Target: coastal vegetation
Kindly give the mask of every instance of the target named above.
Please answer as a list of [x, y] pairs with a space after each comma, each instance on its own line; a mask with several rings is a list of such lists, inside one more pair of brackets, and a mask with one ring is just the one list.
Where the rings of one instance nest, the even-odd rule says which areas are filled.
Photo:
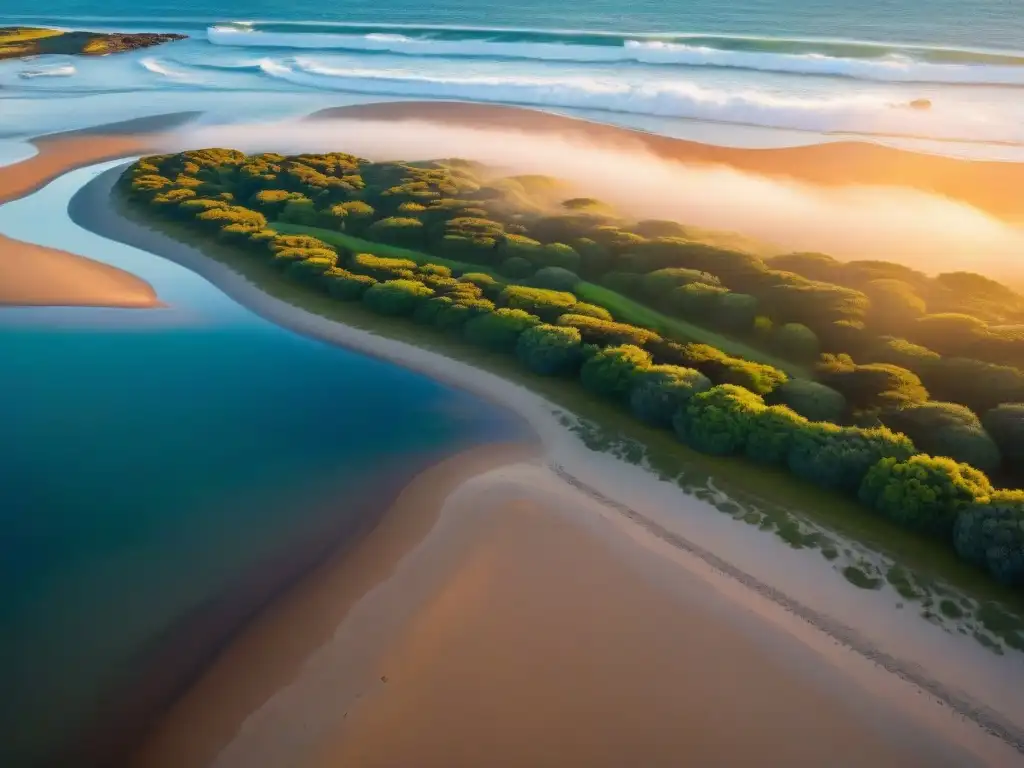
[[79, 55], [98, 56], [144, 48], [184, 38], [186, 35], [171, 33], [114, 33], [62, 30], [38, 27], [0, 27], [0, 60], [47, 54]]
[[1024, 315], [1024, 298], [980, 275], [960, 273], [930, 277], [890, 262], [839, 262], [820, 254], [792, 254], [765, 261], [751, 252], [722, 247], [673, 222], [629, 222], [605, 205], [566, 196], [564, 185], [544, 177], [504, 177], [469, 161], [372, 163], [343, 153], [287, 156], [214, 149], [142, 158], [123, 175], [122, 189], [135, 203], [272, 269], [301, 290], [340, 302], [358, 302], [374, 313], [440, 334], [457, 335], [489, 353], [506, 355], [532, 374], [568, 380], [700, 453], [760, 464], [859, 503], [863, 513], [888, 520], [913, 536], [936, 540], [1002, 584], [1024, 585], [1024, 494], [1020, 486], [1024, 432], [1024, 339], [1015, 325]]

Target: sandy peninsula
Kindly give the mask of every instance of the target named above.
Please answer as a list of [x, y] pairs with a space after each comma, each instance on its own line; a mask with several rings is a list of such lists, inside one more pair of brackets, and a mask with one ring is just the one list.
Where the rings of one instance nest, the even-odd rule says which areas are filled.
[[[149, 308], [162, 306], [155, 291], [147, 282], [126, 271], [69, 252], [37, 246], [0, 236], [0, 305], [17, 306], [93, 306], [135, 308]], [[38, 151], [33, 157], [7, 166], [0, 166], [0, 205], [25, 197], [60, 175], [74, 169], [104, 161], [155, 150], [165, 141], [164, 132], [190, 119], [191, 113], [136, 120], [90, 129], [41, 137], [32, 142]]]
[[[998, 713], [931, 679], [931, 670], [900, 662], [835, 629], [827, 620], [676, 537], [658, 535], [639, 512], [611, 503], [610, 497], [641, 503], [651, 489], [585, 450], [554, 417], [558, 409], [522, 387], [436, 354], [327, 320], [280, 301], [191, 247], [123, 217], [110, 203], [116, 168], [89, 185], [72, 203], [71, 216], [100, 235], [157, 253], [197, 272], [255, 312], [291, 330], [399, 363], [503, 404], [527, 419], [544, 445], [541, 456], [461, 473], [451, 463], [422, 475], [354, 554], [337, 558], [264, 613], [153, 730], [134, 757], [139, 768], [322, 766], [593, 766], [706, 764], [763, 765], [767, 754], [775, 765], [1004, 765], [1018, 759], [1019, 711]], [[609, 497], [567, 479], [588, 471]]]
[[[142, 248], [190, 268], [252, 311], [292, 331], [399, 363], [512, 408], [530, 423], [543, 445], [539, 452], [508, 446], [456, 456], [419, 475], [359, 547], [331, 559], [250, 625], [144, 739], [132, 762], [138, 767], [435, 766], [808, 765], [1010, 765], [1020, 760], [1024, 720], [1016, 687], [999, 683], [1003, 661], [984, 660], [988, 675], [933, 665], [958, 640], [908, 633], [917, 655], [895, 657], [742, 572], [705, 550], [637, 523], [652, 509], [698, 502], [664, 495], [641, 472], [587, 451], [558, 421], [558, 408], [518, 385], [431, 352], [326, 320], [276, 299], [203, 253], [122, 216], [110, 202], [115, 169], [89, 185], [72, 201], [72, 219], [99, 235]], [[137, 127], [124, 134], [96, 131], [40, 143], [35, 167], [1, 188], [29, 192], [73, 166], [168, 147], [169, 137]], [[777, 575], [800, 597], [834, 609], [838, 591], [800, 565]], [[506, 120], [521, 111], [486, 106], [487, 114]], [[366, 107], [410, 115], [417, 105]], [[754, 550], [774, 549], [762, 537]], [[875, 623], [902, 620], [884, 613]]]

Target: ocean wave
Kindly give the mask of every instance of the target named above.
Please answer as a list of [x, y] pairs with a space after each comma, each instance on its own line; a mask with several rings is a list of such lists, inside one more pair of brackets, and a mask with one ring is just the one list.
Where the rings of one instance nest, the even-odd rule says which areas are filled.
[[185, 83], [196, 84], [203, 82], [193, 74], [183, 69], [177, 69], [171, 66], [164, 60], [154, 57], [145, 57], [140, 59], [138, 63], [145, 69], [150, 72], [174, 81]]
[[289, 61], [266, 58], [259, 65], [266, 76], [312, 88], [413, 98], [448, 99], [541, 107], [601, 111], [812, 131], [914, 136], [952, 140], [964, 138], [991, 141], [1019, 141], [1023, 138], [1001, 124], [993, 125], [956, 111], [940, 115], [934, 110], [921, 112], [888, 102], [884, 96], [868, 95], [817, 98], [785, 96], [758, 90], [728, 91], [703, 87], [689, 82], [632, 82], [599, 79], [513, 76], [430, 76], [403, 71], [331, 67], [313, 59], [299, 57]]
[[60, 65], [31, 70], [25, 70], [18, 73], [20, 78], [29, 79], [43, 77], [69, 77], [76, 74], [76, 68], [72, 65]]
[[373, 52], [418, 56], [475, 57], [590, 63], [621, 63], [730, 68], [803, 75], [842, 77], [885, 82], [972, 84], [1024, 86], [1024, 59], [1011, 55], [936, 49], [893, 48], [872, 44], [784, 41], [774, 41], [745, 38], [688, 38], [668, 40], [610, 36], [533, 34], [521, 39], [510, 33], [480, 37], [439, 36], [419, 28], [399, 32], [388, 28], [357, 34], [307, 31], [301, 32], [269, 31], [253, 26], [217, 26], [207, 29], [208, 40], [215, 45]]

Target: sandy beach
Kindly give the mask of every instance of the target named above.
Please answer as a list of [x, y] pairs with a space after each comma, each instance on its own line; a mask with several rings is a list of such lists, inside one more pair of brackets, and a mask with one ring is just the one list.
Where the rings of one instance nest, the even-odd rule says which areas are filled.
[[[394, 662], [411, 677], [406, 693], [389, 700], [369, 697], [364, 677], [349, 679], [342, 674], [330, 694], [343, 697], [314, 707], [331, 721], [313, 729], [305, 694], [283, 705], [302, 675], [282, 687], [280, 676], [273, 683], [253, 683], [261, 693], [239, 693], [232, 683], [204, 683], [161, 725], [139, 754], [139, 765], [208, 765], [214, 753], [222, 756], [212, 765], [409, 765], [410, 754], [433, 754], [432, 761], [416, 765], [502, 764], [496, 761], [514, 737], [511, 734], [543, 728], [534, 716], [538, 701], [559, 700], [558, 723], [566, 710], [581, 709], [573, 729], [536, 736], [548, 755], [570, 756], [557, 765], [622, 764], [623, 755], [643, 755], [642, 764], [660, 765], [683, 748], [678, 723], [702, 712], [703, 754], [729, 754], [736, 764], [758, 764], [757, 753], [738, 751], [734, 729], [721, 726], [717, 731], [707, 723], [733, 723], [737, 699], [761, 708], [743, 714], [748, 721], [778, 716], [768, 731], [789, 733], [788, 741], [813, 742], [796, 724], [820, 715], [814, 730], [835, 735], [837, 742], [851, 745], [849, 763], [839, 762], [829, 746], [832, 736], [813, 744], [777, 746], [795, 764], [1004, 765], [1017, 759], [1019, 699], [1007, 689], [1009, 711], [989, 709], [982, 690], [997, 692], [989, 684], [979, 687], [978, 677], [968, 696], [931, 676], [948, 669], [916, 666], [925, 659], [934, 635], [921, 644], [915, 629], [907, 634], [922, 654], [912, 664], [884, 654], [863, 637], [677, 538], [634, 523], [645, 518], [631, 509], [624, 515], [604, 498], [627, 499], [636, 504], [652, 500], [652, 479], [643, 480], [643, 470], [588, 452], [554, 417], [560, 410], [517, 384], [419, 348], [326, 320], [267, 295], [222, 264], [190, 247], [124, 218], [111, 208], [110, 191], [118, 169], [103, 175], [72, 199], [70, 216], [93, 232], [167, 257], [204, 276], [223, 291], [267, 319], [300, 333], [408, 366], [478, 395], [491, 398], [525, 417], [542, 440], [545, 466], [505, 466], [503, 491], [480, 491], [475, 508], [489, 510], [484, 522], [467, 523], [464, 551], [443, 547], [439, 569], [416, 574], [403, 584], [434, 586], [404, 613], [396, 608], [378, 609], [389, 616], [407, 615], [407, 622], [387, 630], [354, 619], [362, 601], [342, 617], [334, 636], [351, 620], [354, 646], [329, 655], [332, 659], [364, 659], [357, 668], [379, 670], [376, 686]], [[642, 664], [641, 678], [626, 674], [614, 681], [581, 668], [565, 687], [586, 694], [558, 700], [558, 670], [587, 641], [574, 634], [576, 624], [590, 628], [587, 639], [624, 623], [644, 628], [627, 639], [612, 635], [593, 664], [603, 670]], [[449, 706], [473, 722], [469, 730], [481, 730], [480, 742], [461, 756], [467, 738], [457, 721], [441, 717], [426, 702], [433, 701], [441, 685], [433, 666], [451, 670], [451, 685], [462, 679], [461, 695], [469, 698]], [[297, 641], [295, 617], [255, 630], [238, 642], [259, 647], [248, 658], [269, 658]], [[632, 690], [644, 720], [614, 739], [612, 723], [621, 722], [622, 708], [588, 708], [597, 690]], [[766, 656], [739, 644], [734, 653], [717, 654], [728, 633], [702, 635], [717, 610], [744, 617], [753, 624], [734, 631], [733, 642], [754, 637]], [[477, 584], [476, 558], [503, 563], [502, 575], [478, 577], [497, 591], [456, 610], [442, 597]], [[504, 665], [492, 665], [485, 675], [480, 658], [475, 662], [469, 648], [490, 647], [489, 658], [508, 659], [521, 681], [515, 711], [504, 695]], [[723, 670], [741, 666], [740, 657], [760, 659], [750, 676], [730, 681], [727, 698], [687, 699], [683, 691], [718, 691]], [[594, 558], [593, 573], [611, 572], [626, 586], [618, 598], [603, 581], [600, 587], [561, 584]], [[642, 555], [597, 554], [586, 542], [596, 519], [617, 521], [599, 535]], [[498, 628], [522, 624], [553, 629], [543, 645], [527, 654], [518, 650], [522, 636]], [[252, 661], [232, 671], [215, 666], [208, 680], [260, 680]], [[820, 602], [842, 593], [792, 571], [790, 584], [814, 585], [805, 595]], [[629, 574], [634, 568], [672, 589], [656, 599]], [[540, 556], [549, 539], [559, 541], [557, 552], [571, 566], [552, 564], [545, 571]], [[547, 764], [540, 752], [515, 752], [506, 764]], [[366, 742], [342, 738], [352, 717], [365, 724]], [[369, 734], [409, 732], [409, 742], [395, 743]], [[680, 635], [693, 635], [704, 651], [684, 650]], [[957, 683], [976, 674], [977, 668], [951, 668]], [[689, 679], [699, 669], [713, 670], [701, 688]], [[671, 694], [651, 682], [667, 674], [674, 682]], [[769, 732], [757, 743], [760, 751], [777, 749]], [[300, 591], [318, 590], [323, 575], [309, 578]], [[650, 615], [643, 619], [623, 611], [644, 604]], [[487, 730], [493, 718], [510, 718], [502, 731]], [[576, 739], [571, 733], [607, 733], [607, 739]], [[288, 760], [274, 759], [272, 747], [290, 750]], [[594, 763], [595, 755], [615, 755], [618, 762]], [[182, 755], [180, 744], [196, 744], [194, 756]], [[696, 578], [702, 587], [673, 593]], [[563, 481], [583, 474], [579, 489]], [[765, 557], [755, 555], [747, 566], [765, 565]], [[438, 635], [421, 650], [417, 638]], [[901, 736], [894, 743], [885, 729], [894, 727]], [[450, 495], [444, 510], [461, 508]], [[253, 710], [254, 700], [279, 691]], [[992, 680], [1000, 680], [1000, 668], [991, 667]], [[705, 600], [703, 607], [675, 601]], [[779, 666], [762, 678], [756, 670]], [[445, 667], [442, 658], [467, 666]], [[471, 680], [482, 680], [484, 688], [472, 688]], [[891, 624], [884, 612], [874, 619]], [[452, 512], [453, 519], [476, 519]], [[571, 508], [580, 514], [562, 519]]]
[[990, 214], [1014, 222], [1024, 221], [1024, 202], [1019, 195], [1006, 194], [1005, 190], [1024, 188], [1024, 163], [965, 160], [907, 151], [867, 142], [841, 141], [786, 148], [752, 149], [715, 146], [520, 107], [436, 101], [432, 102], [392, 102], [349, 106], [318, 112], [310, 120], [383, 120], [433, 122], [447, 125], [520, 131], [531, 134], [552, 134], [608, 146], [640, 147], [660, 158], [695, 165], [721, 166], [761, 175], [829, 186], [865, 185], [907, 187], [965, 202]]
[[[0, 306], [93, 306], [135, 308], [154, 308], [162, 305], [151, 285], [128, 272], [69, 252], [32, 245], [0, 235]], [[185, 114], [142, 119], [85, 130], [40, 137], [32, 142], [39, 152], [28, 159], [0, 168], [0, 205], [29, 195], [56, 177], [71, 170], [107, 160], [153, 151], [162, 145], [164, 132], [190, 119], [193, 115]]]
[[[419, 476], [352, 556], [336, 559], [261, 617], [166, 718], [132, 764], [141, 768], [328, 766], [578, 766], [759, 765], [771, 754], [771, 765], [965, 765], [965, 754], [943, 752], [912, 724], [881, 708], [872, 715], [865, 692], [847, 681], [842, 696], [829, 686], [839, 682], [811, 656], [795, 664], [776, 653], [771, 629], [746, 634], [740, 615], [710, 608], [699, 595], [701, 584], [681, 571], [647, 568], [651, 553], [591, 511], [585, 497], [564, 491], [535, 463], [505, 463], [486, 472], [487, 463], [515, 456], [477, 453], [453, 458]], [[303, 655], [311, 637], [321, 641], [313, 653]]]

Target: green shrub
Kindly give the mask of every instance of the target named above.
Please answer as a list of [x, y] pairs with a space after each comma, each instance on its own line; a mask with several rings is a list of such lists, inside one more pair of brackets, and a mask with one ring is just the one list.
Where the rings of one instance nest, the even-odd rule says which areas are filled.
[[916, 452], [912, 442], [904, 435], [892, 432], [885, 428], [866, 429], [854, 427], [843, 427], [825, 422], [809, 422], [795, 436], [786, 462], [793, 474], [806, 481], [824, 488], [855, 494], [868, 471], [883, 458], [908, 459]]
[[363, 201], [356, 200], [343, 202], [330, 207], [323, 215], [325, 224], [332, 228], [344, 231], [355, 236], [361, 235], [373, 221], [376, 215], [375, 208]]
[[280, 212], [279, 217], [281, 221], [307, 226], [315, 226], [320, 223], [321, 218], [312, 200], [300, 196], [300, 199], [295, 199], [285, 202]]
[[883, 410], [880, 414], [881, 421], [892, 430], [905, 433], [920, 451], [935, 456], [948, 457], [986, 472], [997, 471], [1001, 462], [1000, 452], [995, 442], [984, 429], [978, 417], [968, 408], [958, 404], [931, 401], [920, 403], [909, 403], [902, 406]]
[[907, 329], [907, 335], [911, 340], [934, 350], [942, 355], [955, 356], [968, 356], [974, 353], [979, 341], [987, 334], [987, 326], [984, 321], [971, 315], [955, 313], [940, 313], [922, 316], [914, 322], [912, 327]]
[[333, 250], [327, 243], [315, 237], [302, 235], [282, 235], [278, 234], [268, 241], [268, 247], [271, 251], [276, 252], [288, 249], [296, 249]]
[[624, 272], [608, 272], [601, 280], [602, 284], [613, 291], [626, 295], [635, 295], [640, 292], [642, 284], [641, 276], [637, 274]]
[[611, 322], [613, 318], [611, 313], [603, 307], [584, 302], [577, 302], [572, 309], [572, 315], [581, 315]]
[[534, 263], [542, 267], [560, 268], [569, 271], [574, 272], [580, 268], [581, 257], [571, 246], [558, 242], [554, 242], [542, 246], [539, 250], [532, 253]]
[[979, 500], [964, 509], [958, 516], [954, 525], [953, 540], [955, 548], [960, 557], [973, 564], [986, 569], [998, 582], [1012, 586], [1021, 586], [1024, 582], [1024, 495], [1019, 491], [995, 491], [988, 500]]
[[649, 353], [637, 346], [627, 344], [598, 350], [583, 363], [580, 375], [583, 386], [591, 392], [618, 400], [623, 400], [629, 395], [635, 373], [650, 366], [651, 360]]
[[414, 261], [407, 259], [382, 257], [367, 253], [353, 254], [350, 260], [350, 269], [355, 272], [369, 275], [379, 280], [386, 280], [393, 279], [401, 273], [415, 271], [417, 267]]
[[558, 325], [575, 327], [580, 331], [585, 342], [591, 344], [612, 345], [624, 343], [643, 346], [651, 342], [660, 340], [659, 336], [654, 332], [644, 328], [600, 319], [588, 316], [572, 313], [561, 315], [557, 321]]
[[947, 458], [935, 458], [922, 453], [903, 460], [892, 457], [881, 459], [869, 470], [863, 480], [858, 493], [860, 501], [903, 527], [947, 540], [951, 539], [957, 514], [981, 498], [985, 498], [994, 491], [988, 479], [981, 471]]
[[433, 276], [445, 278], [450, 278], [452, 275], [452, 269], [446, 266], [428, 263], [416, 266], [415, 270], [419, 275], [428, 276]]
[[522, 309], [538, 316], [545, 320], [555, 320], [560, 316], [570, 312], [576, 303], [576, 298], [572, 293], [549, 290], [519, 285], [509, 285], [502, 292], [501, 299], [507, 306], [517, 309]]
[[871, 359], [877, 362], [895, 365], [911, 371], [923, 378], [940, 359], [938, 354], [927, 348], [897, 337], [886, 336], [880, 338], [878, 343], [871, 351]]
[[379, 314], [392, 316], [411, 315], [418, 304], [432, 296], [433, 292], [430, 288], [415, 280], [399, 279], [375, 284], [369, 287], [363, 297], [363, 301], [370, 309]]
[[331, 266], [335, 265], [337, 258], [336, 252], [328, 249], [310, 248], [285, 248], [273, 252], [271, 262], [277, 269], [285, 270], [296, 263], [311, 259], [316, 259], [329, 261]]
[[358, 301], [362, 299], [363, 295], [369, 288], [378, 283], [375, 279], [366, 275], [356, 274], [340, 268], [335, 268], [325, 272], [321, 278], [331, 296], [344, 301]]
[[759, 395], [767, 395], [789, 379], [785, 372], [768, 365], [744, 360], [732, 357], [709, 345], [692, 343], [683, 345], [670, 345], [681, 364], [699, 369], [716, 384], [732, 384], [746, 388]]
[[720, 286], [697, 283], [690, 283], [673, 290], [670, 299], [670, 303], [679, 313], [685, 317], [696, 319], [710, 319], [715, 312], [719, 302], [729, 291]]
[[841, 422], [846, 411], [846, 399], [842, 394], [822, 384], [804, 379], [793, 379], [782, 383], [766, 398], [769, 403], [786, 406], [805, 418], [812, 421]]
[[515, 351], [520, 335], [529, 328], [539, 323], [539, 318], [522, 310], [507, 308], [500, 308], [493, 312], [482, 314], [469, 320], [464, 326], [466, 338], [473, 343], [494, 350], [508, 352]]
[[867, 409], [926, 400], [929, 394], [917, 376], [908, 370], [894, 365], [880, 363], [857, 365], [849, 361], [832, 358], [818, 366], [818, 377], [821, 382], [843, 394], [853, 409]]
[[550, 266], [539, 269], [533, 277], [533, 284], [540, 288], [556, 291], [573, 292], [581, 279], [576, 273], [561, 267]]
[[543, 324], [531, 327], [522, 332], [518, 339], [516, 351], [521, 362], [532, 371], [544, 375], [557, 375], [575, 372], [581, 364], [582, 356], [582, 337], [576, 328]]
[[328, 257], [316, 257], [294, 262], [287, 267], [286, 274], [293, 279], [312, 284], [322, 284], [320, 278], [329, 270], [335, 267], [337, 259], [336, 253]]
[[807, 326], [797, 323], [788, 323], [776, 329], [774, 335], [774, 345], [780, 354], [792, 360], [800, 361], [813, 360], [819, 355], [820, 347], [817, 335]]
[[365, 236], [369, 239], [384, 243], [408, 247], [419, 247], [424, 241], [424, 227], [422, 222], [418, 219], [403, 217], [389, 217], [373, 222], [365, 231]]
[[640, 420], [656, 426], [670, 427], [675, 413], [688, 402], [693, 395], [711, 388], [711, 381], [697, 370], [673, 365], [657, 365], [640, 370], [634, 377], [630, 394], [630, 410]]
[[942, 358], [934, 363], [925, 374], [924, 381], [934, 398], [966, 405], [977, 413], [983, 413], [1003, 403], [1024, 402], [1024, 372], [1017, 368], [999, 365], [966, 358]]
[[797, 434], [808, 424], [805, 418], [784, 405], [774, 405], [757, 412], [754, 416], [746, 444], [746, 455], [759, 463], [775, 465], [785, 465]]
[[691, 397], [687, 405], [676, 413], [673, 419], [673, 425], [677, 435], [682, 442], [700, 452], [715, 455], [732, 455], [743, 451], [758, 413], [764, 410], [765, 406], [761, 397], [741, 387], [726, 384], [714, 387]]
[[531, 263], [524, 258], [518, 256], [514, 256], [504, 260], [499, 267], [501, 274], [514, 279], [524, 279], [530, 276], [533, 271], [533, 267]]
[[645, 275], [639, 280], [644, 294], [655, 301], [668, 301], [674, 290], [683, 286], [695, 283], [710, 285], [718, 285], [719, 281], [717, 277], [699, 270], [675, 267], [654, 270]]
[[867, 315], [867, 320], [871, 327], [885, 330], [906, 328], [915, 320], [924, 314], [926, 310], [925, 301], [917, 295], [914, 286], [898, 279], [877, 279], [868, 282], [862, 289], [871, 302]]
[[473, 284], [484, 290], [491, 288], [496, 285], [500, 285], [497, 280], [490, 275], [484, 273], [472, 272], [462, 274], [459, 278], [459, 281]]
[[754, 328], [758, 307], [758, 300], [753, 295], [729, 292], [720, 296], [714, 309], [713, 319], [716, 324], [729, 331], [740, 333], [749, 331]]
[[1024, 461], [1024, 403], [1004, 403], [985, 413], [982, 420], [985, 429], [998, 446], [1006, 462], [1011, 465], [1020, 466]]

